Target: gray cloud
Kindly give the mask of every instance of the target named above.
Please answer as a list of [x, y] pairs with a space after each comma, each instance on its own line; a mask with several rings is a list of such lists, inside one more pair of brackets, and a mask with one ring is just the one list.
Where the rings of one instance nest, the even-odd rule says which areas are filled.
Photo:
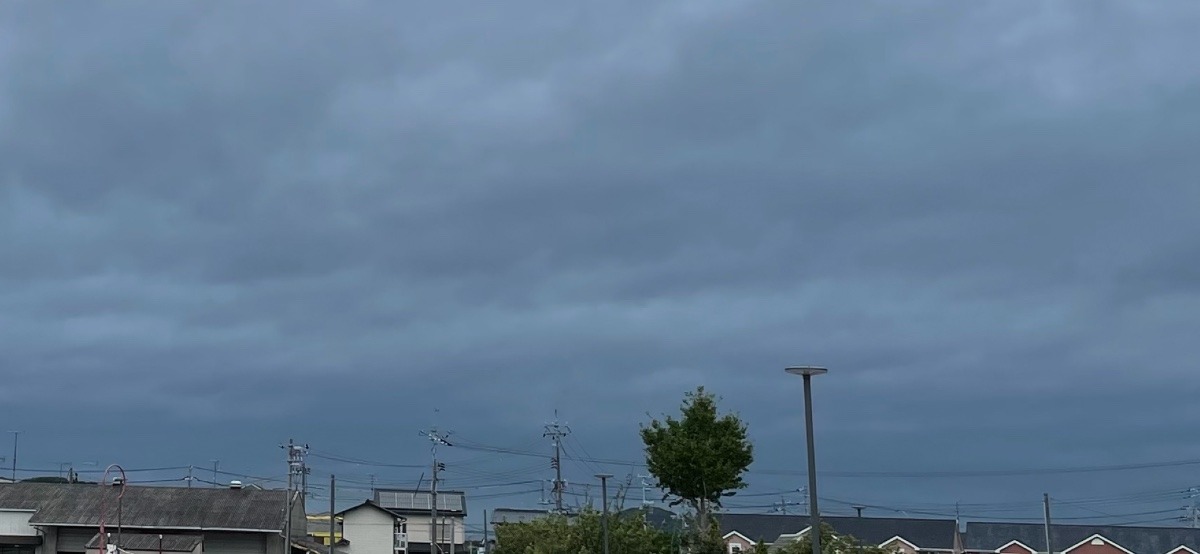
[[[1094, 465], [1196, 457], [1177, 440], [1199, 417], [1191, 406], [1191, 336], [1196, 320], [1196, 142], [1195, 7], [1186, 3], [1060, 5], [891, 3], [861, 5], [703, 2], [558, 7], [527, 1], [493, 8], [346, 2], [334, 7], [314, 3], [57, 8], [36, 3], [15, 3], [0, 22], [0, 339], [6, 418], [28, 431], [30, 461], [119, 457], [129, 465], [203, 464], [212, 457], [248, 472], [277, 473], [274, 444], [289, 434], [348, 456], [420, 464], [426, 453], [414, 430], [437, 421], [476, 443], [531, 445], [556, 408], [575, 424], [581, 448], [600, 458], [637, 459], [637, 422], [674, 408], [683, 390], [707, 384], [751, 422], [762, 470], [799, 467], [799, 389], [778, 370], [791, 362], [827, 363], [838, 371], [820, 382], [822, 464], [831, 468], [908, 471]], [[830, 479], [830, 496], [902, 504], [1023, 500], [1054, 486], [1058, 496], [1085, 496], [1112, 473], [986, 481]], [[538, 459], [465, 452], [460, 483], [547, 477], [529, 468]], [[1187, 467], [1130, 473], [1125, 492], [1187, 485]], [[332, 472], [413, 481], [411, 470], [325, 463]], [[752, 480], [756, 491], [791, 489], [800, 478], [760, 472]], [[43, 415], [47, 396], [63, 405]], [[487, 502], [528, 503], [529, 495]]]

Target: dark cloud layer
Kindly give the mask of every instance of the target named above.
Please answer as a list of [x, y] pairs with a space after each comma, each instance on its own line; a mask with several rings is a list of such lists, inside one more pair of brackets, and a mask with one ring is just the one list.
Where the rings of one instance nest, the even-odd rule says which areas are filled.
[[[803, 479], [771, 470], [801, 469], [799, 384], [781, 373], [787, 363], [822, 363], [836, 370], [818, 384], [820, 459], [830, 470], [925, 471], [1088, 466], [1196, 458], [1193, 360], [1200, 302], [1200, 186], [1196, 5], [1186, 2], [1061, 4], [721, 2], [467, 5], [370, 2], [62, 6], [14, 1], [0, 10], [0, 393], [10, 427], [21, 429], [30, 467], [51, 467], [63, 460], [115, 460], [142, 468], [210, 463], [262, 476], [280, 473], [276, 443], [290, 435], [346, 457], [418, 465], [428, 454], [415, 431], [436, 422], [475, 443], [546, 450], [539, 428], [557, 410], [574, 425], [579, 456], [637, 460], [636, 424], [675, 406], [683, 390], [704, 383], [749, 421], [760, 451], [753, 491], [794, 490]], [[1188, 487], [1188, 466], [1123, 472], [982, 479], [829, 478], [828, 496], [899, 507], [1034, 499], [1046, 489], [1063, 498]], [[547, 478], [535, 457], [447, 453], [461, 465], [460, 485]], [[420, 471], [323, 460], [317, 469], [414, 482]], [[481, 500], [480, 505], [533, 503], [534, 494]], [[571, 478], [583, 482], [594, 468], [578, 462]]]

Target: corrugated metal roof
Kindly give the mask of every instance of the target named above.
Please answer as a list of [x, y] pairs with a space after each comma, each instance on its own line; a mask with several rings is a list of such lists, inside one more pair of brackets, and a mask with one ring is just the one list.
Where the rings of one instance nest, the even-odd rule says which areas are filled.
[[[121, 503], [122, 525], [127, 528], [198, 529], [219, 529], [274, 532], [283, 530], [285, 491], [245, 489], [157, 487], [142, 487], [130, 485], [126, 487]], [[0, 485], [0, 508], [36, 510], [29, 523], [36, 525], [98, 526], [103, 504], [107, 504], [107, 524], [115, 526], [119, 487], [83, 484], [16, 483]]]

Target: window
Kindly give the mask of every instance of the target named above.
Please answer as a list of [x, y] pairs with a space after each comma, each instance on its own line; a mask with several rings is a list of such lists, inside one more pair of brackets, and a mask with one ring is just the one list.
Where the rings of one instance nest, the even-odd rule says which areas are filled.
[[733, 543], [729, 545], [729, 550], [730, 554], [739, 554], [742, 552], [742, 548], [740, 544]]

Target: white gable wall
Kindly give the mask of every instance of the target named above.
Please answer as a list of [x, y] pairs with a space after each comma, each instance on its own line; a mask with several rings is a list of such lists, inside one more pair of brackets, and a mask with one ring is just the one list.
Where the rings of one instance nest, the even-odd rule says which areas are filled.
[[394, 540], [395, 517], [381, 510], [370, 507], [364, 507], [343, 513], [343, 523], [342, 528], [343, 538], [349, 542], [345, 550], [348, 554], [393, 554]]
[[31, 536], [37, 535], [36, 529], [29, 525], [29, 520], [35, 511], [29, 510], [0, 510], [0, 535], [8, 535]]

